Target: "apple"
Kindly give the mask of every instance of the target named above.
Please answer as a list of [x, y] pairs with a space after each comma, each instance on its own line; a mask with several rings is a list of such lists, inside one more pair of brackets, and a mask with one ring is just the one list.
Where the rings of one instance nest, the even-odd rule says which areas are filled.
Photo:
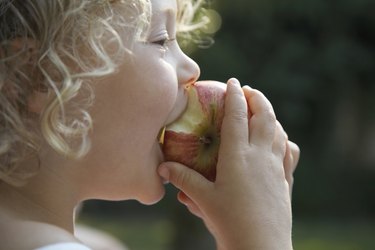
[[226, 88], [226, 84], [218, 81], [199, 81], [186, 86], [186, 93], [188, 97], [188, 101], [186, 109], [179, 118], [167, 126], [163, 132], [162, 149], [166, 161], [173, 161], [181, 163], [197, 171], [203, 175], [209, 180], [214, 181], [216, 176], [216, 168], [220, 143], [221, 127], [224, 115], [224, 105]]

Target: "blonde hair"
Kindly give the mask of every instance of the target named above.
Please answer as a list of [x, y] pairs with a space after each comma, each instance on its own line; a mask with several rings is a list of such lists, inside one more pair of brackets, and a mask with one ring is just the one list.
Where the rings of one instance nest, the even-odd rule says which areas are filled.
[[[29, 157], [37, 157], [42, 138], [57, 152], [67, 157], [78, 158], [86, 154], [90, 147], [87, 135], [92, 126], [90, 115], [86, 111], [93, 99], [89, 84], [92, 79], [106, 76], [114, 72], [125, 50], [132, 48], [124, 46], [124, 37], [119, 35], [126, 29], [128, 44], [141, 39], [145, 36], [150, 21], [151, 5], [149, 0], [28, 0], [0, 0], [0, 164], [0, 179], [13, 185], [21, 185], [30, 177], [36, 173], [35, 169], [18, 169], [19, 162]], [[204, 26], [207, 20], [197, 21], [194, 16], [203, 2], [202, 0], [178, 0], [179, 12], [178, 17], [181, 31], [186, 35], [192, 30]], [[34, 93], [42, 93], [48, 96], [48, 102], [39, 115], [31, 112], [28, 107], [28, 102]], [[74, 98], [79, 92], [87, 97], [78, 103]], [[108, 51], [108, 47], [117, 49]]]

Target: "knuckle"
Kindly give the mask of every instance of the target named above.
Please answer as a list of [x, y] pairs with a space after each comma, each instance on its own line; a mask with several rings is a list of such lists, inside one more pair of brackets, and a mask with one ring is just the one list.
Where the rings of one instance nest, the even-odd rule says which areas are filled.
[[266, 122], [273, 124], [275, 124], [276, 126], [277, 121], [276, 116], [272, 108], [271, 107], [267, 109], [263, 112], [263, 116]]
[[288, 136], [286, 132], [281, 128], [280, 130], [280, 134], [281, 140], [285, 145], [286, 148], [287, 146]]
[[229, 100], [226, 104], [225, 110], [226, 116], [231, 118], [232, 119], [241, 121], [249, 119], [248, 118], [248, 112], [247, 105], [246, 101], [243, 96], [240, 96], [239, 92], [233, 99]]
[[282, 156], [283, 157], [285, 157], [287, 151], [287, 147], [285, 139], [283, 144], [282, 142], [281, 148]]
[[236, 109], [238, 110], [233, 110], [230, 114], [230, 118], [235, 122], [247, 122], [248, 118], [248, 113], [242, 110], [240, 110]]
[[286, 134], [282, 126], [278, 120], [276, 120], [276, 126], [275, 124], [277, 131], [278, 129], [279, 134], [284, 137], [286, 136]]
[[277, 176], [281, 179], [286, 177], [286, 170], [283, 161], [282, 157], [278, 154], [274, 154], [272, 158], [271, 163], [270, 163], [272, 171], [274, 172], [275, 176]]

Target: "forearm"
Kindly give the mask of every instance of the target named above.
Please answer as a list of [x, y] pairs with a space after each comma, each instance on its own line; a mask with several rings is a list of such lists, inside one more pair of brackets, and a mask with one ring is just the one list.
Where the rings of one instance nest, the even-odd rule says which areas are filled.
[[[248, 217], [242, 216], [240, 221], [236, 223], [230, 223], [216, 224], [215, 230], [210, 230], [216, 240], [217, 250], [293, 250], [292, 237], [292, 224], [291, 213], [288, 208], [289, 212], [285, 212], [285, 216], [272, 215], [272, 213], [263, 213], [260, 211], [254, 213], [259, 216]], [[283, 211], [282, 207], [278, 207], [277, 211]]]

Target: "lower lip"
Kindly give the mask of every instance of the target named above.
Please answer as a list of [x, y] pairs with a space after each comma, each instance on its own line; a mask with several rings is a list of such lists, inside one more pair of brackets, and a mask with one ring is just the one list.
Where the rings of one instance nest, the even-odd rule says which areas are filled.
[[155, 145], [157, 153], [157, 160], [158, 162], [156, 163], [161, 164], [164, 160], [164, 155], [162, 151], [161, 144], [158, 142], [156, 142]]

